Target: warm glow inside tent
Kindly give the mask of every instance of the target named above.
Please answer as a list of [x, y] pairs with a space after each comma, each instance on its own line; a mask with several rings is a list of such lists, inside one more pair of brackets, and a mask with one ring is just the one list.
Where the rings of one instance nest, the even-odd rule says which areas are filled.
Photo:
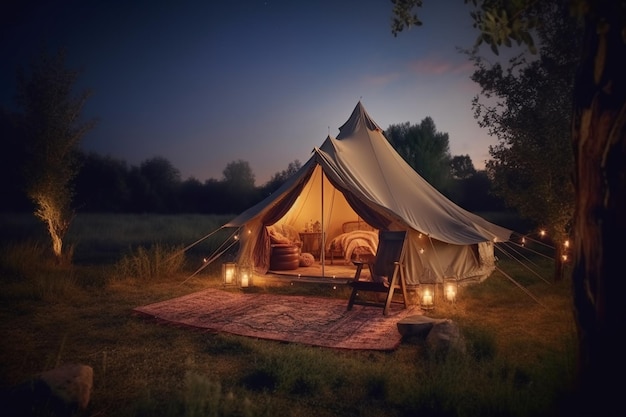
[[269, 271], [271, 248], [268, 226], [286, 225], [301, 232], [317, 221], [322, 231], [322, 250], [317, 261], [322, 264], [322, 275], [326, 261], [325, 254], [328, 242], [343, 232], [345, 223], [364, 223], [377, 230], [407, 230], [403, 263], [407, 284], [416, 285], [427, 279], [435, 279], [440, 282], [444, 277], [453, 277], [462, 282], [485, 280], [494, 269], [494, 242], [508, 241], [511, 232], [461, 208], [441, 194], [411, 168], [393, 148], [384, 136], [381, 128], [372, 120], [359, 102], [337, 137], [327, 137], [321, 146], [313, 150], [312, 155], [302, 168], [277, 190], [261, 202], [247, 210], [224, 226], [241, 228], [238, 262], [254, 266], [256, 274], [265, 274]]

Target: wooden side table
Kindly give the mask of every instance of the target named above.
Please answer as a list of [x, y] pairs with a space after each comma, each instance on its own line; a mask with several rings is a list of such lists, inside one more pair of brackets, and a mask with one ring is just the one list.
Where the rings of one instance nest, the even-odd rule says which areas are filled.
[[299, 233], [302, 244], [302, 253], [310, 253], [318, 259], [321, 257], [322, 245], [322, 232], [301, 232]]

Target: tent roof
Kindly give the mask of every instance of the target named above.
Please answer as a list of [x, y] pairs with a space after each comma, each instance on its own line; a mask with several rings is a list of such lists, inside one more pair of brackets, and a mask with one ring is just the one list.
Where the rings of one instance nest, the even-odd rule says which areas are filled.
[[349, 193], [369, 207], [437, 240], [453, 244], [468, 244], [489, 241], [505, 241], [509, 239], [511, 231], [491, 223], [463, 209], [445, 197], [411, 168], [395, 150], [384, 136], [381, 128], [373, 121], [359, 101], [347, 122], [342, 125], [337, 138], [327, 137], [320, 148], [314, 149], [314, 154], [308, 162], [277, 191], [230, 222], [225, 226], [240, 226], [277, 202], [309, 177], [315, 165], [319, 164], [332, 183], [344, 193]]

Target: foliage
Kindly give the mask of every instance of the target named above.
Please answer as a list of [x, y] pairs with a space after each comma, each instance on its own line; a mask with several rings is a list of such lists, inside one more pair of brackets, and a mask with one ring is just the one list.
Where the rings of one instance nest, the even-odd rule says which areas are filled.
[[480, 126], [489, 128], [490, 133], [498, 138], [500, 144], [489, 147], [492, 158], [487, 164], [487, 168], [494, 181], [495, 192], [522, 215], [544, 228], [560, 243], [568, 236], [574, 209], [574, 194], [572, 181], [573, 159], [569, 129], [571, 122], [572, 107], [571, 100], [575, 69], [577, 65], [579, 45], [575, 21], [561, 9], [543, 4], [547, 23], [537, 30], [541, 45], [539, 58], [530, 62], [523, 55], [511, 59], [509, 67], [505, 69], [499, 64], [489, 65], [487, 60], [473, 53], [472, 58], [477, 69], [471, 78], [482, 87], [481, 93], [489, 104], [484, 104], [477, 96], [472, 103]]
[[450, 163], [451, 170], [451, 174], [454, 179], [466, 179], [471, 177], [476, 174], [476, 170], [469, 155], [458, 155], [453, 157]]
[[[621, 376], [626, 370], [623, 352], [626, 348], [626, 340], [614, 331], [626, 320], [626, 308], [620, 297], [626, 291], [624, 281], [613, 273], [621, 267], [623, 252], [614, 242], [620, 241], [626, 232], [626, 225], [623, 214], [626, 210], [625, 186], [626, 168], [623, 162], [626, 157], [626, 62], [623, 58], [626, 54], [624, 1], [608, 0], [556, 0], [552, 3], [532, 0], [486, 0], [480, 3], [481, 10], [472, 14], [480, 33], [478, 43], [487, 42], [496, 54], [500, 46], [515, 41], [534, 49], [530, 30], [540, 23], [547, 24], [544, 5], [565, 6], [583, 23], [582, 39], [579, 50], [580, 55], [572, 91], [571, 135], [574, 154], [573, 178], [575, 198], [575, 210], [573, 220], [574, 245], [573, 294], [580, 349], [575, 410], [580, 415], [609, 415], [621, 406], [620, 392], [607, 380], [607, 375]], [[408, 0], [402, 4], [410, 10], [403, 10], [411, 16], [410, 8], [421, 5], [420, 0]], [[564, 41], [570, 43], [579, 33], [572, 33]], [[479, 0], [471, 0], [472, 4], [477, 5]]]
[[82, 211], [121, 212], [127, 210], [131, 205], [131, 188], [128, 180], [129, 174], [129, 168], [125, 162], [109, 156], [103, 156], [93, 152], [87, 154], [81, 154], [81, 168], [76, 183], [76, 204]]
[[385, 134], [391, 144], [409, 165], [434, 187], [440, 190], [445, 190], [449, 186], [450, 178], [450, 163], [449, 138], [447, 133], [437, 132], [434, 121], [430, 117], [426, 117], [418, 124], [412, 125], [408, 122], [389, 126]]
[[71, 206], [73, 194], [73, 181], [78, 171], [77, 160], [78, 145], [84, 134], [94, 126], [94, 122], [81, 122], [81, 111], [90, 93], [86, 92], [73, 97], [73, 91], [79, 72], [67, 69], [65, 65], [65, 55], [61, 51], [50, 57], [44, 50], [41, 55], [31, 63], [29, 74], [22, 70], [18, 74], [18, 84], [16, 102], [21, 110], [21, 117], [19, 121], [20, 133], [25, 145], [24, 171], [26, 182], [26, 192], [36, 206], [35, 215], [46, 223], [52, 242], [53, 254], [61, 261], [70, 259], [63, 259], [63, 239], [69, 228], [73, 215]]
[[288, 164], [288, 167], [280, 172], [275, 173], [272, 177], [264, 187], [262, 187], [262, 195], [265, 196], [270, 194], [276, 190], [302, 167], [300, 161], [296, 159]]
[[181, 248], [172, 248], [164, 247], [159, 244], [155, 244], [148, 248], [140, 246], [133, 250], [122, 258], [115, 266], [114, 271], [114, 277], [117, 279], [135, 279], [141, 281], [153, 281], [159, 279], [168, 278], [181, 272], [183, 268], [185, 259], [184, 253]]
[[[451, 188], [449, 198], [457, 204], [467, 210], [473, 212], [496, 211], [503, 211], [505, 207], [502, 199], [493, 193], [493, 184], [486, 171], [482, 170], [464, 178], [454, 179], [451, 184]], [[502, 225], [501, 223], [495, 222], [494, 223]], [[519, 232], [519, 229], [512, 229]]]
[[145, 161], [137, 168], [135, 167], [131, 168], [129, 175], [129, 181], [131, 189], [132, 206], [136, 212], [141, 212], [152, 211], [160, 213], [176, 212], [177, 196], [178, 187], [180, 183], [180, 173], [167, 159], [160, 157], [156, 157]]
[[[474, 10], [470, 14], [473, 21], [473, 25], [479, 32], [476, 42], [476, 47], [484, 43], [490, 47], [493, 53], [497, 55], [502, 47], [511, 47], [514, 43], [518, 45], [526, 45], [534, 54], [536, 50], [532, 33], [541, 21], [541, 14], [537, 7], [543, 2], [531, 0], [526, 1], [508, 0], [464, 0], [464, 4], [471, 4]], [[422, 22], [418, 16], [417, 11], [422, 6], [423, 0], [391, 0], [394, 5], [393, 10], [392, 33], [396, 36], [405, 29], [415, 26], [421, 26]]]
[[253, 189], [255, 185], [255, 177], [248, 162], [243, 160], [239, 160], [237, 161], [233, 161], [227, 164], [223, 171], [223, 180], [228, 186], [238, 191], [244, 191]]

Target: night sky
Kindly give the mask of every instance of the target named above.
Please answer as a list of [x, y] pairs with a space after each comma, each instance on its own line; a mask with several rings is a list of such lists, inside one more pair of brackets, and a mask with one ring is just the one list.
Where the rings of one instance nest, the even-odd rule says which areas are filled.
[[99, 119], [98, 126], [83, 139], [83, 149], [122, 159], [134, 166], [151, 157], [164, 157], [180, 170], [182, 178], [220, 179], [227, 163], [241, 159], [249, 162], [259, 186], [296, 159], [304, 163], [329, 133], [334, 137], [360, 99], [370, 115], [384, 130], [391, 124], [408, 122], [415, 124], [430, 115], [439, 132], [449, 133], [451, 155], [469, 154], [478, 170], [484, 168], [489, 146], [497, 141], [476, 125], [470, 100], [480, 89], [469, 79], [473, 66], [456, 48], [471, 48], [477, 34], [472, 27], [469, 8], [462, 0], [426, 1], [420, 16], [425, 24], [394, 37], [391, 32], [392, 5], [389, 0], [242, 1], [20, 1], [10, 0], [8, 5], [0, 6], [1, 31], [0, 104], [12, 106], [16, 67], [26, 65], [45, 41], [49, 51], [62, 47], [67, 48], [69, 68], [84, 69], [77, 88], [94, 91], [84, 110], [85, 116]]

